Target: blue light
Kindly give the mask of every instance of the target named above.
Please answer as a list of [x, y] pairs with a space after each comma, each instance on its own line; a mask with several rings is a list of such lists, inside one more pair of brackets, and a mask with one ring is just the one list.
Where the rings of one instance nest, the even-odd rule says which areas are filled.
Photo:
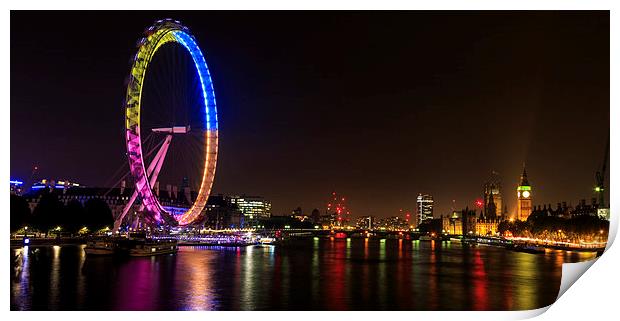
[[29, 238], [24, 238], [24, 244], [26, 244], [26, 245], [30, 243], [30, 242]]
[[[195, 64], [200, 79], [206, 115], [207, 126], [207, 130], [217, 130], [217, 119], [216, 104], [213, 85], [205, 59], [200, 49], [194, 40], [192, 36], [182, 31], [174, 31], [173, 34], [177, 41], [183, 45], [190, 53]], [[208, 85], [209, 90], [206, 89]]]
[[10, 180], [10, 184], [18, 185], [22, 185], [23, 183], [22, 181], [16, 180]]
[[32, 186], [31, 189], [39, 189], [46, 188], [46, 186], [42, 185], [35, 185], [37, 186]]

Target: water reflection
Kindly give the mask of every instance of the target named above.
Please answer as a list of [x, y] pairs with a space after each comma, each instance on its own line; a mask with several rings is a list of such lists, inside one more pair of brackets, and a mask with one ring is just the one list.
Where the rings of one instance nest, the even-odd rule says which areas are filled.
[[255, 302], [254, 298], [255, 294], [254, 271], [255, 266], [254, 261], [254, 246], [246, 247], [246, 252], [243, 258], [242, 262], [243, 266], [241, 280], [242, 278], [241, 291], [241, 303], [240, 310], [254, 310], [255, 306], [254, 304]]
[[523, 307], [532, 306], [537, 300], [538, 291], [537, 290], [538, 286], [536, 283], [539, 271], [536, 265], [538, 257], [534, 255], [523, 253], [515, 253], [519, 261], [514, 273], [520, 277], [516, 278], [513, 285], [515, 290], [516, 304], [516, 309], [523, 309]]
[[86, 255], [84, 251], [85, 245], [80, 245], [78, 251], [78, 266], [79, 264], [77, 275], [78, 273], [77, 282], [77, 306], [84, 306], [84, 297], [87, 295], [86, 290], [86, 278], [83, 272], [85, 261], [86, 263]]
[[480, 250], [476, 250], [474, 254], [474, 263], [472, 276], [473, 282], [474, 303], [473, 310], [487, 310], [488, 306], [487, 299], [488, 299], [487, 286], [488, 282], [484, 264], [481, 257]]
[[429, 269], [429, 280], [427, 298], [428, 301], [426, 305], [430, 310], [436, 310], [438, 306], [439, 297], [437, 291], [438, 275], [439, 277], [438, 269], [436, 247], [436, 241], [431, 239], [430, 244], [430, 253], [429, 260], [430, 264]]
[[387, 265], [386, 258], [387, 252], [386, 248], [387, 240], [385, 239], [381, 239], [379, 245], [379, 253], [378, 272], [378, 276], [376, 282], [377, 287], [378, 285], [378, 295], [377, 299], [378, 299], [381, 305], [385, 305], [387, 301], [387, 290], [388, 292], [387, 286], [388, 286], [386, 278], [386, 273]]
[[31, 296], [29, 280], [30, 280], [30, 260], [29, 255], [30, 250], [29, 246], [24, 246], [23, 248], [15, 249], [12, 254], [13, 262], [14, 266], [12, 276], [12, 290], [11, 294], [12, 298], [11, 305], [13, 310], [13, 297], [16, 298], [15, 306], [19, 310], [25, 310], [30, 309], [29, 300]]
[[[361, 264], [362, 271], [362, 275], [361, 279], [365, 281], [370, 279], [370, 264]], [[369, 256], [369, 238], [365, 238], [364, 240], [363, 247], [363, 259], [365, 263], [368, 260]], [[362, 294], [361, 302], [368, 302], [370, 299], [370, 286], [365, 286], [361, 288]]]
[[146, 257], [144, 258], [137, 258], [123, 262], [119, 262], [118, 276], [119, 280], [114, 297], [116, 298], [115, 303], [121, 310], [157, 310], [157, 299], [159, 288], [159, 284], [157, 281], [157, 276], [154, 263], [151, 259], [156, 257]]
[[312, 301], [317, 302], [319, 298], [319, 293], [320, 289], [319, 285], [320, 269], [319, 265], [320, 245], [319, 238], [315, 237], [313, 241], [313, 247], [311, 265], [311, 285]]
[[52, 261], [50, 273], [50, 282], [49, 286], [50, 292], [50, 304], [53, 306], [58, 306], [59, 302], [59, 291], [61, 286], [59, 282], [60, 274], [60, 255], [61, 247], [57, 245], [52, 247], [53, 254], [52, 257]]
[[[177, 265], [176, 269], [180, 272], [176, 274], [176, 288], [181, 289], [186, 288], [184, 297], [186, 298], [181, 303], [185, 310], [215, 310], [217, 307], [217, 302], [215, 298], [215, 291], [213, 287], [212, 274], [210, 270], [213, 258], [200, 255], [187, 255], [187, 264], [177, 261]], [[187, 251], [192, 252], [198, 251], [194, 248], [192, 248]]]
[[384, 239], [318, 239], [298, 240], [282, 246], [253, 246], [241, 248], [184, 247], [175, 255], [140, 258], [85, 257], [83, 247], [73, 246], [11, 249], [12, 260], [11, 283], [11, 310], [79, 309], [96, 310], [391, 310], [482, 310], [533, 309], [551, 304], [556, 298], [561, 277], [561, 263], [574, 262], [595, 258], [595, 253], [549, 251], [541, 255], [513, 252], [489, 246], [464, 247], [458, 242], [427, 242]]
[[327, 298], [326, 302], [329, 310], [342, 310], [346, 309], [345, 301], [346, 279], [345, 265], [346, 261], [342, 256], [345, 250], [345, 243], [341, 241], [336, 241], [332, 239], [330, 240], [331, 246], [331, 251], [327, 253], [323, 257], [323, 262], [327, 270], [325, 274], [321, 273], [326, 279], [321, 281], [321, 287], [327, 290]]

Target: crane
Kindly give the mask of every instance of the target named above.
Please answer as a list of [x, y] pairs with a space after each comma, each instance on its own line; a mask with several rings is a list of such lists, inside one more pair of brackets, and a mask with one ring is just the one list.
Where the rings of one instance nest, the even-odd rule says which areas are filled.
[[606, 146], [604, 159], [603, 160], [603, 164], [600, 169], [600, 170], [596, 172], [596, 180], [595, 191], [598, 195], [598, 202], [600, 208], [605, 208], [604, 197], [604, 186], [606, 170], [608, 155], [609, 157], [609, 138]]

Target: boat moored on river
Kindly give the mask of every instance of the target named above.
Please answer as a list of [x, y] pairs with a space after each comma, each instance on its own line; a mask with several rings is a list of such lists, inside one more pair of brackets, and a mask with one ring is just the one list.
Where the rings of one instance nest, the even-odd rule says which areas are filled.
[[88, 255], [111, 255], [115, 254], [116, 244], [117, 243], [110, 239], [109, 240], [101, 239], [97, 239], [93, 240], [89, 240], [84, 248], [85, 253]]
[[262, 245], [272, 245], [276, 243], [278, 239], [269, 237], [264, 237], [259, 240], [259, 243]]
[[178, 250], [178, 245], [176, 240], [168, 239], [163, 240], [149, 239], [144, 240], [134, 240], [129, 243], [129, 248], [125, 249], [128, 253], [129, 256], [148, 256], [164, 254], [175, 254]]
[[123, 237], [112, 237], [89, 240], [84, 250], [87, 255], [112, 255], [135, 256], [150, 256], [164, 254], [175, 254], [178, 250], [177, 239], [167, 238], [147, 237], [145, 233], [131, 233], [127, 238]]
[[541, 254], [545, 253], [545, 248], [541, 246], [529, 245], [518, 244], [511, 247], [512, 250], [518, 252], [522, 252], [532, 254]]

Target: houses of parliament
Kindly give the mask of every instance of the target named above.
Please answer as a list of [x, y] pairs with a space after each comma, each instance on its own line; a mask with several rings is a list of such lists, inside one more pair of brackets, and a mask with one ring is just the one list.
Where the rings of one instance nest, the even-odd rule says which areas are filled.
[[578, 204], [574, 207], [566, 202], [558, 202], [554, 209], [551, 204], [533, 206], [533, 191], [532, 186], [529, 182], [526, 170], [524, 166], [519, 182], [516, 187], [516, 195], [517, 204], [516, 209], [512, 214], [507, 210], [501, 190], [501, 182], [498, 174], [494, 172], [491, 178], [483, 186], [483, 200], [479, 210], [467, 208], [461, 211], [455, 211], [450, 215], [442, 216], [442, 227], [445, 233], [453, 234], [490, 235], [497, 235], [499, 224], [503, 221], [527, 221], [530, 215], [542, 216], [553, 216], [568, 219], [581, 215], [598, 216], [603, 219], [609, 220], [609, 211], [602, 202], [593, 197], [590, 204], [587, 204], [585, 199], [580, 200]]
[[532, 212], [532, 187], [529, 183], [526, 170], [524, 166], [519, 182], [516, 188], [517, 204], [517, 209], [515, 213], [511, 215], [509, 213], [501, 192], [501, 181], [497, 173], [493, 172], [491, 177], [483, 186], [483, 200], [482, 205], [478, 213], [475, 209], [466, 209], [459, 212], [455, 211], [449, 216], [442, 217], [442, 225], [445, 232], [452, 234], [463, 234], [463, 227], [465, 227], [465, 234], [486, 235], [496, 235], [498, 232], [498, 227], [501, 222], [505, 220], [513, 221], [518, 220], [525, 221]]

